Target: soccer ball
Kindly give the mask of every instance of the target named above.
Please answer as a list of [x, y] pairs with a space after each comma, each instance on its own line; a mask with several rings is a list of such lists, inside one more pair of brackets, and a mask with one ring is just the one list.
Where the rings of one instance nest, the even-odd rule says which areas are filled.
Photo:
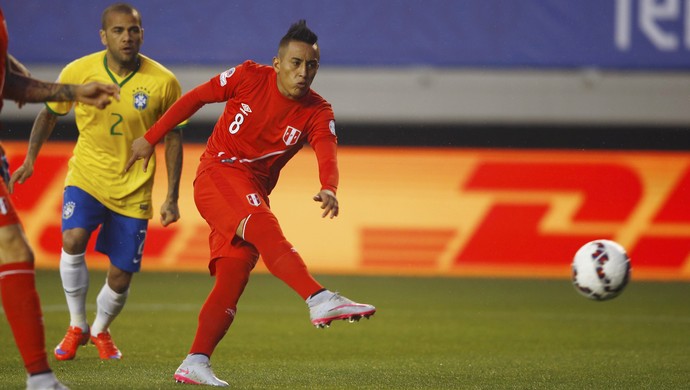
[[600, 239], [586, 243], [575, 254], [572, 265], [572, 282], [577, 292], [590, 299], [600, 301], [614, 298], [620, 294], [626, 286], [629, 280], [631, 267], [629, 258], [624, 248], [619, 244], [613, 241]]

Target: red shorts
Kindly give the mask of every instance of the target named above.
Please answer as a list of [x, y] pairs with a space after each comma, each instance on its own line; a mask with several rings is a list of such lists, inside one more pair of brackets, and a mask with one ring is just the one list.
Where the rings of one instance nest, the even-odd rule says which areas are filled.
[[211, 260], [209, 267], [211, 274], [215, 273], [215, 260], [222, 257], [256, 262], [258, 258], [258, 253], [255, 247], [235, 235], [238, 225], [243, 219], [252, 214], [263, 213], [271, 213], [266, 195], [241, 167], [219, 165], [202, 170], [196, 178], [194, 184], [194, 198], [197, 209], [211, 228], [209, 238], [210, 256]]
[[20, 223], [20, 221], [10, 197], [8, 190], [4, 181], [0, 179], [1, 184], [0, 187], [0, 226], [6, 226]]

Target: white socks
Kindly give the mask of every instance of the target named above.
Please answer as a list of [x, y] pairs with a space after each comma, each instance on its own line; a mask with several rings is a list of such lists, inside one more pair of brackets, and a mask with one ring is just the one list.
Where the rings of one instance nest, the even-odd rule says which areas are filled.
[[88, 327], [85, 308], [87, 292], [89, 285], [89, 278], [88, 271], [86, 266], [84, 253], [75, 255], [71, 255], [62, 250], [59, 267], [63, 288], [65, 292], [66, 299], [70, 314], [70, 326], [75, 326], [81, 328], [84, 332]]
[[[86, 300], [89, 284], [89, 275], [85, 260], [85, 254], [70, 255], [63, 250], [60, 259], [60, 273], [67, 303], [70, 314], [70, 326], [76, 326], [85, 331], [89, 329], [86, 317]], [[119, 294], [108, 287], [107, 279], [97, 298], [97, 311], [96, 318], [91, 329], [91, 335], [96, 336], [100, 333], [107, 331], [109, 326], [121, 311], [125, 304], [129, 291]]]
[[129, 290], [128, 290], [121, 294], [118, 294], [109, 287], [106, 281], [97, 298], [97, 311], [96, 318], [91, 328], [91, 332], [92, 336], [96, 336], [101, 333], [107, 331], [109, 326], [121, 311], [125, 304]]

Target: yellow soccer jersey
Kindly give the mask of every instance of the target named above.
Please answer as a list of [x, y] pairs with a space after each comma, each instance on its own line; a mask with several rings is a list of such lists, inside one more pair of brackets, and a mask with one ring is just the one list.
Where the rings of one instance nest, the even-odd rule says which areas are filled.
[[[51, 102], [46, 104], [49, 110], [57, 115], [66, 115], [74, 105], [76, 124], [80, 133], [69, 163], [65, 186], [77, 186], [92, 195], [110, 209], [126, 216], [147, 219], [153, 216], [151, 197], [155, 167], [155, 154], [151, 159], [147, 172], [132, 168], [123, 176], [122, 172], [129, 155], [133, 140], [144, 135], [147, 130], [181, 95], [181, 87], [174, 74], [157, 62], [140, 54], [140, 64], [137, 70], [124, 78], [120, 78], [108, 69], [105, 50], [74, 60], [62, 70], [57, 82], [79, 84], [95, 81], [106, 83], [117, 83], [120, 87], [120, 101], [114, 101], [102, 110], [81, 103], [67, 102]], [[178, 127], [187, 124], [183, 122]]]

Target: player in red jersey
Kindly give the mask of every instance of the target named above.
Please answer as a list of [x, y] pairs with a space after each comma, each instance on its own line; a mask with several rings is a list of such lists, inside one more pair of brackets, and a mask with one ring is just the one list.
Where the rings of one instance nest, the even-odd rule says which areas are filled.
[[[6, 183], [9, 174], [3, 150], [0, 145], [0, 155], [4, 161], [0, 169], [5, 180], [0, 185], [0, 291], [4, 310], [28, 374], [27, 389], [67, 389], [56, 378], [50, 368], [46, 357], [44, 329], [39, 297], [35, 285], [33, 252], [26, 239], [22, 226], [11, 201]], [[109, 104], [111, 95], [118, 98], [119, 88], [115, 85], [107, 85], [99, 83], [91, 83], [83, 85], [75, 85], [48, 83], [31, 78], [26, 68], [7, 53], [8, 37], [4, 16], [0, 8], [0, 96], [0, 110], [3, 98], [16, 101], [21, 105], [25, 103], [53, 101], [78, 101], [102, 108]]]
[[269, 271], [287, 284], [305, 300], [310, 310], [311, 322], [318, 327], [328, 326], [335, 319], [357, 320], [373, 315], [377, 309], [367, 304], [359, 304], [323, 288], [309, 273], [301, 257], [284, 236], [276, 218], [269, 207], [269, 196], [277, 181], [281, 168], [308, 142], [314, 149], [318, 160], [321, 188], [313, 200], [321, 202], [322, 216], [332, 218], [338, 215], [339, 207], [336, 195], [338, 176], [334, 114], [330, 104], [310, 88], [319, 66], [319, 49], [316, 36], [302, 20], [292, 25], [282, 40], [272, 66], [262, 65], [247, 61], [220, 74], [181, 97], [144, 136], [132, 142], [132, 155], [126, 167], [130, 168], [136, 160], [143, 159], [144, 171], [156, 144], [180, 121], [188, 118], [207, 103], [225, 102], [225, 110], [215, 125], [200, 162], [194, 184], [195, 202], [200, 213], [210, 226], [209, 246], [211, 250], [210, 271], [216, 278], [214, 286], [201, 310], [196, 335], [188, 356], [176, 371], [174, 378], [179, 382], [227, 387], [227, 382], [217, 379], [210, 368], [210, 356], [227, 331], [235, 316], [238, 302], [260, 253]]

